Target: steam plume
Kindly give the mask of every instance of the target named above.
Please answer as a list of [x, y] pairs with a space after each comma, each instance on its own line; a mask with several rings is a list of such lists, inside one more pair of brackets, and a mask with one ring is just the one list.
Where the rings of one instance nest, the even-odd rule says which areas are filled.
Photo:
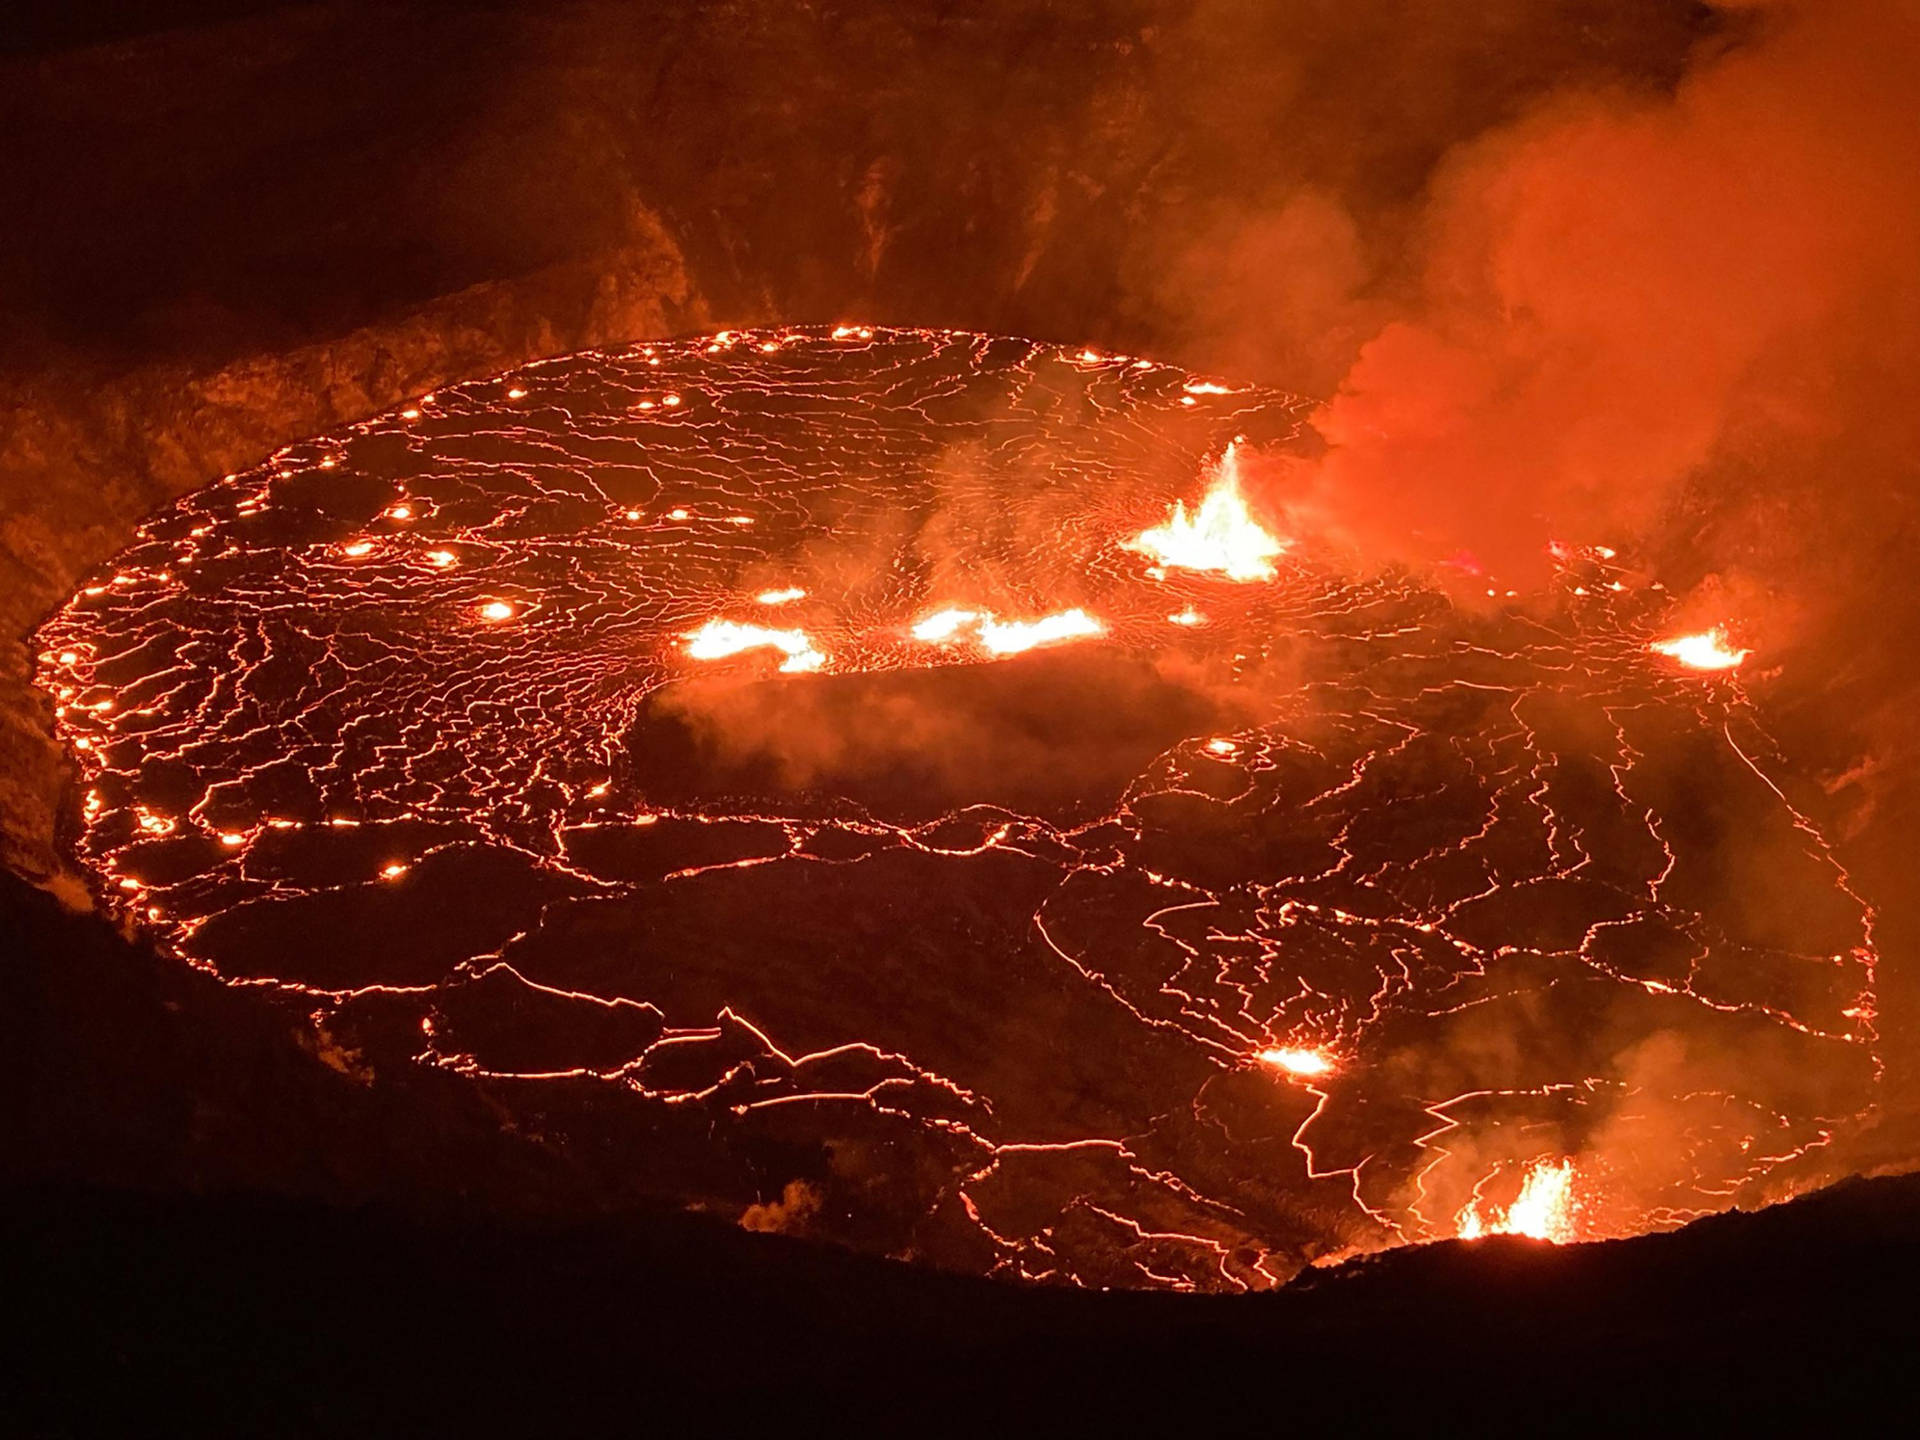
[[1920, 231], [1920, 108], [1912, 103], [1912, 77], [1920, 71], [1920, 8], [1902, 0], [1764, 6], [1705, 43], [1670, 96], [1597, 90], [1555, 95], [1513, 124], [1456, 148], [1430, 182], [1413, 301], [1374, 331], [1314, 423], [1329, 448], [1307, 473], [1287, 476], [1292, 507], [1382, 561], [1432, 562], [1466, 552], [1513, 584], [1541, 575], [1550, 539], [1704, 541], [1701, 566], [1817, 570], [1836, 562], [1829, 542], [1869, 524], [1912, 485], [1913, 407], [1902, 399], [1920, 349], [1920, 294], [1910, 282], [1913, 236]]

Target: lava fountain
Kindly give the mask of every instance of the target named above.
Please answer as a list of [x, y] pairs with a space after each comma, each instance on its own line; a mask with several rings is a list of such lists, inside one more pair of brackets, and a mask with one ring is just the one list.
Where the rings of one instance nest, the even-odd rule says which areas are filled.
[[[1239, 439], [1229, 443], [1212, 469], [1209, 487], [1191, 516], [1182, 500], [1176, 500], [1172, 513], [1162, 524], [1149, 528], [1127, 544], [1129, 548], [1151, 557], [1162, 568], [1217, 573], [1230, 580], [1244, 582], [1273, 579], [1275, 572], [1273, 562], [1288, 547], [1253, 518], [1239, 485]], [[1188, 393], [1226, 393], [1222, 387], [1210, 387], [1203, 392], [1189, 385]]]
[[1132, 358], [983, 335], [846, 326], [717, 335], [568, 357], [436, 391], [392, 413], [286, 449], [163, 510], [43, 626], [37, 674], [79, 775], [75, 850], [107, 907], [175, 957], [276, 1006], [370, 1083], [417, 1065], [462, 1076], [522, 1133], [604, 1173], [604, 1183], [954, 1270], [1084, 1285], [1237, 1290], [1275, 1285], [1316, 1259], [1500, 1229], [1550, 1240], [1636, 1234], [1820, 1179], [1823, 1149], [1873, 1102], [1873, 924], [1729, 669], [1697, 675], [1695, 648], [1656, 653], [1665, 603], [1582, 550], [1548, 595], [1468, 614], [1412, 578], [1338, 574], [1260, 524], [1241, 459], [1296, 438], [1303, 405]]

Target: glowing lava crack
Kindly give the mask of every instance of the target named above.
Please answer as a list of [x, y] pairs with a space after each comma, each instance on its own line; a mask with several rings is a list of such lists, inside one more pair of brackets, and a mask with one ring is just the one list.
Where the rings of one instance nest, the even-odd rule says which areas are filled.
[[602, 1181], [945, 1267], [1100, 1286], [1268, 1287], [1315, 1259], [1412, 1240], [1507, 1231], [1563, 1241], [1651, 1229], [1818, 1179], [1823, 1146], [1870, 1107], [1875, 1081], [1872, 921], [1752, 715], [1720, 633], [1661, 642], [1668, 617], [1588, 550], [1537, 603], [1471, 616], [1411, 581], [1343, 579], [1262, 521], [1240, 462], [1294, 437], [1300, 404], [1125, 357], [980, 335], [843, 327], [719, 335], [570, 357], [455, 386], [226, 478], [160, 513], [42, 629], [38, 675], [81, 776], [76, 851], [106, 901], [180, 959], [286, 1006], [364, 1076], [422, 1064], [466, 1075], [525, 1133], [605, 1172]]

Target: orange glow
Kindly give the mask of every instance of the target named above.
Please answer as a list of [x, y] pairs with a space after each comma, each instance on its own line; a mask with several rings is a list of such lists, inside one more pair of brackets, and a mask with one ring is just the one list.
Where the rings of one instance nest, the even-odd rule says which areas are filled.
[[913, 625], [910, 632], [915, 639], [930, 643], [941, 643], [955, 638], [963, 628], [976, 624], [986, 617], [980, 612], [950, 606], [925, 617]]
[[1287, 543], [1269, 533], [1254, 520], [1239, 489], [1238, 441], [1228, 446], [1213, 469], [1212, 485], [1191, 517], [1183, 501], [1177, 500], [1166, 524], [1146, 530], [1124, 547], [1153, 558], [1160, 566], [1218, 573], [1232, 581], [1270, 580], [1276, 575], [1272, 560], [1286, 550]]
[[[301, 442], [144, 520], [22, 650], [75, 777], [70, 856], [105, 915], [249, 1004], [267, 1002], [352, 1072], [479, 1082], [509, 1122], [647, 1164], [663, 1116], [670, 1201], [823, 1218], [835, 1242], [898, 1249], [895, 1214], [937, 1216], [911, 1237], [924, 1263], [1025, 1283], [1205, 1291], [1272, 1289], [1307, 1268], [1391, 1247], [1482, 1235], [1519, 1257], [1666, 1228], [1833, 1178], [1871, 1136], [1883, 1068], [1874, 888], [1823, 831], [1828, 811], [1749, 708], [1748, 677], [1691, 668], [1690, 641], [1738, 662], [1774, 642], [1740, 584], [1664, 595], [1641, 560], [1571, 540], [1526, 603], [1480, 607], [1518, 577], [1483, 573], [1443, 526], [1444, 564], [1355, 567], [1292, 512], [1329, 494], [1278, 438], [1309, 424], [1295, 398], [1077, 345], [843, 325], [734, 333], [716, 365], [705, 337], [591, 351], [542, 370], [543, 405], [505, 376], [460, 383], [409, 447], [388, 414]], [[686, 1184], [701, 1147], [817, 1146], [822, 1130], [886, 1137], [876, 1183], [772, 1200], [786, 1177], [723, 1168]], [[450, 942], [446, 967], [376, 942], [345, 969], [297, 938], [317, 913]], [[1729, 884], [1743, 896], [1785, 888], [1756, 971], [1723, 907]], [[1724, 877], [1720, 829], [1684, 819], [1723, 795], [1766, 842]], [[955, 1018], [994, 1033], [1045, 1031], [1045, 1045], [955, 1045]], [[455, 937], [464, 886], [489, 907]], [[1769, 1063], [1729, 1063], [1721, 1031]], [[1053, 1105], [1064, 1066], [1083, 1104]]]
[[1079, 607], [1026, 622], [1002, 622], [989, 618], [982, 621], [979, 627], [980, 643], [995, 655], [1019, 653], [1035, 647], [1101, 634], [1105, 627]]
[[1323, 1051], [1298, 1047], [1279, 1047], [1260, 1050], [1255, 1058], [1261, 1063], [1298, 1078], [1315, 1078], [1329, 1074], [1336, 1068], [1333, 1059]]
[[1732, 647], [1722, 629], [1716, 626], [1708, 631], [1685, 635], [1653, 643], [1648, 648], [1653, 652], [1674, 659], [1691, 668], [1705, 670], [1722, 670], [1737, 667], [1751, 654], [1750, 649]]
[[685, 651], [690, 658], [701, 660], [723, 659], [755, 649], [772, 648], [787, 656], [779, 668], [784, 673], [801, 673], [820, 669], [827, 657], [815, 648], [807, 635], [799, 629], [778, 629], [714, 618], [686, 636]]
[[1503, 1212], [1490, 1205], [1483, 1217], [1478, 1199], [1466, 1205], [1457, 1217], [1458, 1238], [1473, 1239], [1492, 1234], [1516, 1234], [1557, 1244], [1573, 1243], [1578, 1237], [1575, 1224], [1578, 1206], [1573, 1194], [1574, 1165], [1571, 1159], [1555, 1162], [1541, 1159], [1530, 1168], [1512, 1205]]
[[957, 643], [968, 629], [981, 647], [994, 655], [1008, 655], [1104, 633], [1105, 627], [1086, 611], [1077, 607], [1027, 621], [1001, 621], [991, 612], [949, 606], [924, 617], [912, 626], [909, 633], [917, 640], [928, 643]]

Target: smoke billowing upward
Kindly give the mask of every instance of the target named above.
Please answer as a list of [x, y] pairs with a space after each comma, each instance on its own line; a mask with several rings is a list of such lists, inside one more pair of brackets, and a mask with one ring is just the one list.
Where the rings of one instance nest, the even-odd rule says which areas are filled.
[[[1911, 78], [1920, 64], [1920, 10], [1899, 0], [1847, 0], [1847, 4], [1766, 6], [1706, 42], [1671, 95], [1598, 89], [1551, 95], [1513, 124], [1458, 146], [1434, 172], [1418, 235], [1412, 296], [1374, 329], [1314, 422], [1329, 448], [1308, 471], [1281, 476], [1285, 504], [1379, 560], [1423, 563], [1466, 556], [1512, 582], [1539, 576], [1549, 542], [1704, 541], [1697, 563], [1804, 582], [1857, 561], [1834, 550], [1905, 494], [1915, 421], [1902, 399], [1920, 343], [1920, 303], [1907, 279], [1920, 202]], [[1320, 212], [1319, 233], [1339, 233], [1340, 217]], [[1311, 217], [1297, 208], [1280, 222], [1298, 231]]]

